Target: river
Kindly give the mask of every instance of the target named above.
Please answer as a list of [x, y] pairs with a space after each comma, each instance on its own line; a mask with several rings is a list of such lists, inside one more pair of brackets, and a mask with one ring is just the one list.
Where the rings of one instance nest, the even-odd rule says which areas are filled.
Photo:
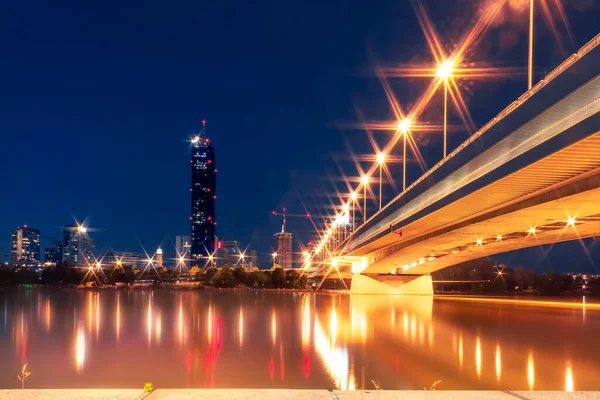
[[337, 389], [423, 389], [440, 380], [435, 389], [554, 390], [600, 390], [600, 312], [590, 307], [549, 307], [525, 303], [501, 304], [478, 301], [460, 301], [419, 296], [361, 296], [249, 291], [101, 291], [42, 289], [7, 289], [0, 292], [0, 388], [20, 388], [17, 376], [24, 362], [32, 373], [25, 383], [27, 388], [141, 388], [145, 382], [152, 382], [156, 388], [212, 387], [219, 388], [304, 388]]

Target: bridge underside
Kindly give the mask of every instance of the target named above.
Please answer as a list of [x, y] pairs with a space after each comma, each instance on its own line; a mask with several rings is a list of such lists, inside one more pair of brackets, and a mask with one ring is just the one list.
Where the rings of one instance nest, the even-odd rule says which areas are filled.
[[[477, 258], [534, 246], [578, 239], [600, 235], [600, 131], [589, 137], [550, 155], [448, 205], [402, 228], [402, 236], [390, 233], [347, 255], [349, 260], [366, 256], [365, 268], [361, 273], [376, 274], [396, 274], [425, 275], [440, 269]], [[567, 225], [568, 218], [576, 218], [574, 225]]]

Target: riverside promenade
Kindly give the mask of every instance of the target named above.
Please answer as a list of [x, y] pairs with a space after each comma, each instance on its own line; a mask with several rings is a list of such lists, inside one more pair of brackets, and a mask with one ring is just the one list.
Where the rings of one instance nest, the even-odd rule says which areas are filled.
[[364, 399], [368, 400], [405, 399], [428, 400], [554, 400], [583, 400], [600, 399], [600, 392], [521, 391], [419, 391], [385, 390], [353, 391], [304, 390], [268, 389], [158, 389], [146, 394], [140, 389], [27, 389], [23, 390], [0, 390], [0, 400], [27, 400], [32, 399], [65, 400], [87, 399], [98, 400], [110, 399], [119, 400], [152, 400], [156, 399], [173, 400], [178, 399], [189, 400], [193, 399], [214, 400], [232, 399], [289, 400], [295, 399], [308, 400], [355, 400]]

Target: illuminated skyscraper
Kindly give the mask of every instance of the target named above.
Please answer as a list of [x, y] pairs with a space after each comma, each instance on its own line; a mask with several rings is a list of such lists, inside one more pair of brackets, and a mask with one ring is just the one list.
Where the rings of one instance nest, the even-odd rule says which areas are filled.
[[[214, 253], [216, 230], [215, 211], [216, 189], [216, 173], [215, 152], [208, 137], [206, 137], [206, 121], [202, 120], [202, 129], [199, 135], [195, 135], [192, 140], [192, 155], [191, 159], [192, 169], [192, 176], [191, 197], [192, 207], [190, 221], [191, 219], [191, 257], [194, 261]], [[201, 264], [191, 261], [195, 264]]]
[[12, 260], [13, 266], [36, 266], [40, 261], [40, 234], [39, 230], [24, 225], [23, 227], [19, 227], [12, 232]]
[[276, 257], [275, 262], [285, 269], [292, 268], [293, 263], [292, 256], [292, 233], [286, 232], [279, 232], [274, 235], [274, 244], [273, 246]]
[[62, 261], [85, 267], [89, 263], [94, 263], [94, 242], [89, 236], [85, 227], [72, 225], [67, 225], [63, 227], [63, 233], [62, 248], [63, 252], [62, 257]]

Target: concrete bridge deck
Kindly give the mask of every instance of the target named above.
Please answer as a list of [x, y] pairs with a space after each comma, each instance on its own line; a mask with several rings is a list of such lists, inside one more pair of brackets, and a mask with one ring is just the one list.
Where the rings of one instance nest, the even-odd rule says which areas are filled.
[[600, 34], [568, 59], [430, 170], [360, 226], [340, 245], [335, 240], [318, 272], [330, 271], [334, 261], [341, 274], [353, 273], [353, 288], [361, 287], [358, 293], [388, 293], [391, 287], [394, 293], [419, 294], [432, 294], [430, 278], [416, 280], [437, 270], [478, 258], [529, 247], [591, 237], [600, 237], [600, 129]]
[[27, 389], [25, 390], [0, 390], [0, 399], [15, 400], [45, 399], [52, 400], [78, 400], [83, 399], [104, 400], [113, 399], [117, 400], [190, 399], [237, 399], [284, 400], [289, 399], [318, 400], [393, 399], [476, 400], [585, 400], [600, 399], [600, 392], [593, 392], [503, 391], [441, 391], [387, 390], [351, 391], [305, 390], [271, 389], [158, 389], [150, 393], [145, 393], [141, 390], [135, 389]]

